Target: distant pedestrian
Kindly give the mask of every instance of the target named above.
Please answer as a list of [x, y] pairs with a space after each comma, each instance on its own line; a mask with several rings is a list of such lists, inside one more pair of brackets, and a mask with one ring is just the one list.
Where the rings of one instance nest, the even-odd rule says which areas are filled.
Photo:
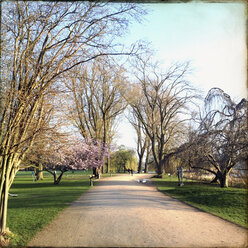
[[131, 174], [133, 177], [133, 169], [131, 169]]
[[180, 168], [178, 166], [177, 170], [178, 184], [179, 187], [180, 185]]
[[183, 186], [184, 185], [183, 182], [183, 167], [181, 166], [182, 167], [178, 167], [177, 170], [178, 184], [178, 186]]
[[181, 181], [181, 186], [185, 185], [183, 183], [183, 167], [181, 165], [180, 169], [180, 173]]

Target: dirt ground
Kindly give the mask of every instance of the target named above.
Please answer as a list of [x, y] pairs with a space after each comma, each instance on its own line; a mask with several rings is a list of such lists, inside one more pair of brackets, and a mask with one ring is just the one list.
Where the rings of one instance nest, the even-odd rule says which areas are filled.
[[238, 226], [184, 204], [157, 191], [155, 187], [149, 182], [143, 183], [137, 182], [138, 179], [147, 178], [147, 175], [133, 175], [135, 176], [125, 175], [102, 179], [98, 186], [94, 187], [84, 194], [69, 207], [62, 212], [54, 221], [40, 232], [29, 244], [30, 247], [247, 247], [247, 230]]

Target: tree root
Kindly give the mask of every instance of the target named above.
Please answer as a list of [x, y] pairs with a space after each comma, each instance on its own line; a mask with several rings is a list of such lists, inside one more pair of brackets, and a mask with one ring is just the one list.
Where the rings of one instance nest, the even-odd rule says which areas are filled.
[[0, 233], [0, 247], [8, 247], [6, 246], [10, 245], [10, 237], [14, 235], [13, 234], [7, 227], [7, 230], [4, 232]]

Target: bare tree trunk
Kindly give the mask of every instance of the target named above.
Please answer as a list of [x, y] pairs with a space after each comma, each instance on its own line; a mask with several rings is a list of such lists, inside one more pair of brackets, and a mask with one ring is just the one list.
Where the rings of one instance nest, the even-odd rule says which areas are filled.
[[106, 174], [107, 173], [109, 172], [108, 165], [108, 157], [105, 164], [106, 168], [105, 169]]
[[139, 156], [138, 169], [138, 173], [142, 173], [142, 158], [143, 157]]
[[0, 197], [0, 201], [1, 199], [0, 206], [0, 232], [1, 234], [5, 234], [7, 230], [6, 227], [7, 212], [8, 194], [9, 177], [8, 168], [9, 168], [8, 164], [8, 160], [7, 156], [4, 156], [1, 162], [2, 162], [1, 169], [1, 178]]
[[101, 169], [103, 167], [99, 168], [95, 168], [94, 166], [93, 170], [93, 174], [96, 178], [100, 179]]
[[99, 167], [97, 170], [97, 178], [100, 179], [101, 175], [101, 171], [102, 165], [100, 169]]
[[96, 178], [97, 176], [97, 168], [94, 167], [93, 170], [93, 174]]
[[229, 184], [229, 172], [231, 171], [222, 173], [219, 171], [215, 174], [215, 178], [210, 182], [213, 183], [217, 183], [219, 180], [220, 186], [220, 187], [225, 188], [223, 187], [227, 187], [229, 186], [228, 182]]
[[52, 174], [53, 174], [54, 180], [54, 184], [56, 184], [57, 178], [57, 174], [55, 170]]
[[35, 169], [35, 173], [37, 180], [43, 180], [44, 179], [43, 170], [43, 166], [40, 162], [38, 168]]
[[222, 188], [230, 186], [228, 185], [229, 179], [229, 172], [227, 173], [225, 173], [220, 176], [222, 177], [219, 177], [220, 185], [221, 189]]
[[7, 155], [2, 157], [2, 160], [0, 160], [1, 164], [0, 174], [1, 178], [0, 193], [0, 247], [1, 245], [1, 241], [3, 241], [5, 234], [7, 237], [8, 232], [9, 232], [6, 225], [7, 221], [7, 214], [8, 196], [9, 190], [12, 184], [17, 171], [19, 171], [17, 169], [13, 168], [13, 163], [14, 163], [12, 155]]
[[54, 185], [58, 185], [60, 182], [65, 171], [66, 172], [68, 170], [60, 170], [61, 173], [60, 174], [58, 178], [57, 179], [57, 174], [56, 170], [52, 171], [46, 168], [45, 169], [46, 171], [53, 175], [54, 179]]
[[146, 151], [145, 166], [145, 173], [148, 173], [149, 169], [149, 164], [148, 166], [149, 161], [149, 157], [151, 152], [151, 147], [150, 140], [148, 140], [147, 143]]
[[5, 234], [7, 231], [6, 225], [7, 213], [8, 194], [8, 185], [7, 187], [8, 182], [7, 177], [3, 185], [1, 192], [0, 191], [1, 196], [0, 213], [0, 232], [1, 234]]
[[110, 162], [111, 164], [110, 159], [108, 154], [106, 162], [106, 173], [109, 173], [110, 169]]
[[157, 164], [157, 173], [159, 178], [162, 178], [163, 170], [162, 161], [158, 161], [160, 162]]
[[145, 173], [148, 173], [148, 161], [146, 161], [145, 164]]
[[[57, 185], [59, 184], [65, 171], [61, 171], [61, 173], [57, 179], [55, 181], [54, 179], [54, 184]], [[56, 175], [56, 174], [55, 173], [55, 175]], [[56, 176], [55, 177], [56, 179]]]

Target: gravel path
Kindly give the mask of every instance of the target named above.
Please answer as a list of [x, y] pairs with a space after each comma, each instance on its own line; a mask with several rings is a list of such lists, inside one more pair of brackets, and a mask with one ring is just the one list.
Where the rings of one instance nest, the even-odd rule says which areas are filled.
[[98, 186], [91, 189], [60, 214], [54, 221], [40, 232], [28, 245], [32, 247], [247, 247], [247, 230], [230, 223], [212, 215], [202, 212], [194, 208], [184, 204], [159, 192], [149, 182], [144, 184], [136, 181], [140, 178], [147, 178], [147, 175], [123, 175], [104, 179], [100, 181]]

